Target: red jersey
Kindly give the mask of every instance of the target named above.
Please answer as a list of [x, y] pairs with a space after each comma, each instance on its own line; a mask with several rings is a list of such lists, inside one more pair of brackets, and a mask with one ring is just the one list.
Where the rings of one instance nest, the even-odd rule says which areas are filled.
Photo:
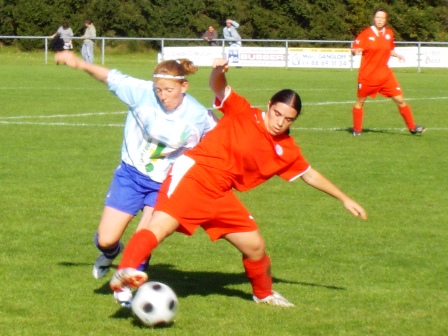
[[221, 102], [216, 99], [215, 104], [225, 114], [213, 130], [209, 132], [197, 146], [187, 152], [186, 155], [193, 159], [201, 169], [201, 181], [206, 181], [208, 188], [225, 192], [233, 188], [239, 191], [245, 191], [251, 189], [276, 175], [290, 182], [309, 170], [309, 165], [301, 153], [293, 138], [286, 134], [274, 137], [267, 130], [264, 123], [264, 113], [259, 109], [251, 107], [246, 99], [231, 91], [229, 95]]
[[363, 49], [361, 63], [359, 71], [358, 82], [362, 83], [366, 83], [371, 86], [381, 85], [385, 83], [392, 74], [392, 70], [388, 66], [388, 62], [391, 56], [391, 52], [395, 47], [393, 31], [389, 28], [384, 28], [379, 32], [374, 25], [365, 29], [356, 37], [352, 47], [354, 49], [362, 48]]

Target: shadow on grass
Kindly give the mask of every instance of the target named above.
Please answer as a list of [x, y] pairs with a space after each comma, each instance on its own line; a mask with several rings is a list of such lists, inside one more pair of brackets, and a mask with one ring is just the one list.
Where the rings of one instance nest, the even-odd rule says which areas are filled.
[[[402, 135], [409, 136], [414, 136], [414, 135], [408, 132], [407, 133], [403, 133], [403, 131], [398, 131], [397, 133], [397, 129], [372, 129], [367, 128], [363, 129], [362, 134], [373, 133], [383, 134], [392, 135], [397, 135], [404, 136]], [[335, 129], [335, 131], [342, 132], [346, 132], [352, 134], [353, 130], [353, 128], [349, 127], [347, 128], [343, 128]]]
[[[238, 297], [244, 300], [252, 301], [252, 295], [249, 291], [249, 282], [244, 273], [230, 273], [206, 271], [191, 271], [177, 270], [172, 264], [155, 264], [150, 266], [150, 281], [158, 281], [166, 284], [174, 289], [178, 297], [187, 297], [193, 295], [206, 296], [215, 294], [232, 297]], [[279, 283], [293, 284], [293, 285], [317, 287], [333, 290], [346, 290], [346, 288], [336, 286], [305, 282], [287, 280], [273, 277], [274, 286]], [[110, 275], [101, 280], [101, 286], [92, 291], [98, 295], [113, 295], [109, 286]], [[133, 317], [132, 310], [127, 308], [119, 307], [115, 313], [109, 317], [119, 319], [128, 319]], [[91, 266], [91, 264], [82, 263], [60, 262], [59, 265], [64, 267]], [[241, 290], [228, 287], [234, 285], [239, 285], [242, 284], [247, 284], [247, 290]], [[134, 318], [134, 325], [143, 328], [147, 328]], [[115, 266], [113, 266], [109, 275], [115, 270]], [[170, 326], [160, 326], [165, 328]]]
[[[244, 273], [230, 273], [207, 271], [191, 271], [177, 270], [172, 264], [155, 264], [150, 266], [149, 270], [150, 274], [150, 281], [158, 281], [166, 284], [174, 289], [178, 297], [187, 297], [193, 295], [205, 296], [218, 294], [223, 296], [236, 297], [252, 302], [252, 295], [249, 291], [250, 286], [249, 281]], [[326, 285], [315, 283], [287, 280], [273, 277], [274, 289], [276, 284], [281, 283], [322, 288], [333, 290], [345, 290], [347, 288], [330, 285]], [[104, 279], [96, 280], [101, 282], [101, 286], [93, 290], [94, 294], [113, 296], [109, 284], [110, 275], [115, 271], [116, 266], [112, 266], [109, 274]], [[119, 319], [127, 319], [132, 318], [132, 310], [127, 308], [119, 307], [115, 313], [109, 317]], [[59, 262], [60, 266], [66, 267], [93, 266], [89, 263]], [[242, 284], [247, 284], [247, 290], [241, 290], [228, 287], [234, 285], [239, 285]], [[147, 328], [134, 318], [134, 325], [143, 328]]]
[[[156, 264], [150, 266], [150, 280], [159, 281], [168, 285], [173, 288], [179, 297], [186, 297], [193, 295], [207, 296], [216, 294], [228, 296], [239, 297], [246, 300], [252, 300], [252, 294], [235, 288], [228, 288], [233, 285], [247, 284], [249, 287], [249, 282], [244, 273], [229, 273], [205, 271], [187, 271], [175, 269], [173, 265], [167, 264]], [[276, 283], [282, 283], [324, 288], [334, 290], [346, 290], [346, 288], [342, 287], [305, 282], [287, 280], [273, 277], [274, 288]], [[109, 287], [109, 282], [105, 280], [100, 287], [94, 290], [94, 293], [102, 295], [111, 295], [111, 291]]]
[[[130, 308], [128, 308], [120, 307], [115, 313], [109, 316], [110, 318], [117, 319], [132, 319], [131, 322], [133, 326], [138, 328], [147, 330], [149, 327], [143, 324], [138, 318], [137, 319]], [[161, 324], [154, 326], [150, 327], [152, 329], [167, 329], [172, 327], [174, 323], [171, 323], [167, 324]]]

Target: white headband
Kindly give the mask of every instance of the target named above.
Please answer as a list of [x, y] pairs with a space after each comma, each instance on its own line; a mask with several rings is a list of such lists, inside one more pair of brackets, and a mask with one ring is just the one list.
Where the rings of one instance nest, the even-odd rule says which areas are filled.
[[165, 74], [155, 74], [154, 73], [153, 78], [157, 78], [172, 79], [185, 79], [185, 76], [176, 76]]

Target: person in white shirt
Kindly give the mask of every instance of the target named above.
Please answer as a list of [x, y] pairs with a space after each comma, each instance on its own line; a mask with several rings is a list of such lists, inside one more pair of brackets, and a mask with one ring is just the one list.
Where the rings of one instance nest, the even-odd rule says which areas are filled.
[[[56, 64], [65, 64], [72, 68], [85, 71], [93, 77], [107, 85], [110, 91], [129, 107], [124, 130], [124, 137], [121, 150], [121, 161], [116, 170], [106, 197], [104, 209], [94, 241], [100, 253], [93, 267], [93, 278], [102, 278], [107, 274], [113, 261], [124, 247], [120, 240], [130, 221], [142, 210], [139, 226], [150, 220], [160, 187], [174, 161], [188, 149], [192, 148], [201, 140], [204, 135], [216, 125], [217, 120], [213, 113], [200, 104], [196, 99], [186, 93], [189, 85], [186, 76], [195, 73], [198, 69], [189, 59], [167, 60], [160, 63], [154, 69], [152, 81], [137, 79], [122, 73], [114, 69], [110, 70], [102, 66], [88, 63], [69, 51], [62, 51], [55, 55]], [[129, 289], [121, 298], [115, 298], [124, 306], [129, 306], [132, 295]], [[147, 262], [141, 265], [141, 270], [147, 267]]]
[[238, 32], [237, 29], [240, 25], [235, 21], [231, 19], [227, 19], [226, 21], [226, 25], [223, 29], [223, 36], [225, 40], [229, 42], [229, 46], [234, 47], [238, 47], [242, 46], [241, 37]]

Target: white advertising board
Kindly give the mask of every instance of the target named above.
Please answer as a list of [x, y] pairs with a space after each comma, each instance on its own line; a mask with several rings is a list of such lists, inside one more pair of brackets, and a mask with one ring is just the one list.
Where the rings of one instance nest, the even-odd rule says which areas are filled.
[[225, 47], [224, 49], [221, 47], [165, 47], [163, 50], [163, 54], [159, 54], [159, 62], [164, 59], [168, 59], [189, 58], [196, 66], [211, 66], [215, 58], [227, 58], [230, 66], [243, 66], [266, 67], [286, 67], [286, 52], [285, 48], [255, 47]]
[[[215, 58], [227, 58], [230, 66], [251, 67], [280, 67], [303, 68], [359, 68], [361, 59], [361, 56], [352, 56], [349, 48], [296, 48], [270, 47], [223, 47], [200, 46], [196, 47], [163, 47], [163, 54], [158, 54], [158, 61], [169, 59], [189, 58], [196, 66], [211, 66]], [[395, 51], [404, 56], [405, 60], [404, 62], [399, 61], [397, 57], [391, 57], [388, 64], [391, 68], [406, 67], [434, 67], [441, 68], [448, 67], [448, 48], [444, 47], [413, 47], [396, 47]]]
[[341, 49], [317, 48], [289, 48], [288, 53], [289, 57], [288, 62], [288, 67], [313, 68], [351, 68], [351, 53], [349, 48]]
[[241, 47], [237, 48], [227, 47], [225, 49], [225, 53], [230, 65], [240, 66], [267, 67], [286, 67], [286, 48], [258, 47]]
[[163, 47], [163, 54], [159, 53], [158, 56], [158, 62], [161, 62], [162, 60], [177, 59], [185, 58], [190, 60], [197, 66], [211, 66], [215, 58], [219, 58], [226, 57], [223, 53], [222, 47], [208, 46], [203, 46], [199, 47]]
[[448, 67], [448, 48], [444, 47], [421, 47], [420, 49], [421, 53], [420, 58], [420, 67], [427, 67], [444, 68]]

